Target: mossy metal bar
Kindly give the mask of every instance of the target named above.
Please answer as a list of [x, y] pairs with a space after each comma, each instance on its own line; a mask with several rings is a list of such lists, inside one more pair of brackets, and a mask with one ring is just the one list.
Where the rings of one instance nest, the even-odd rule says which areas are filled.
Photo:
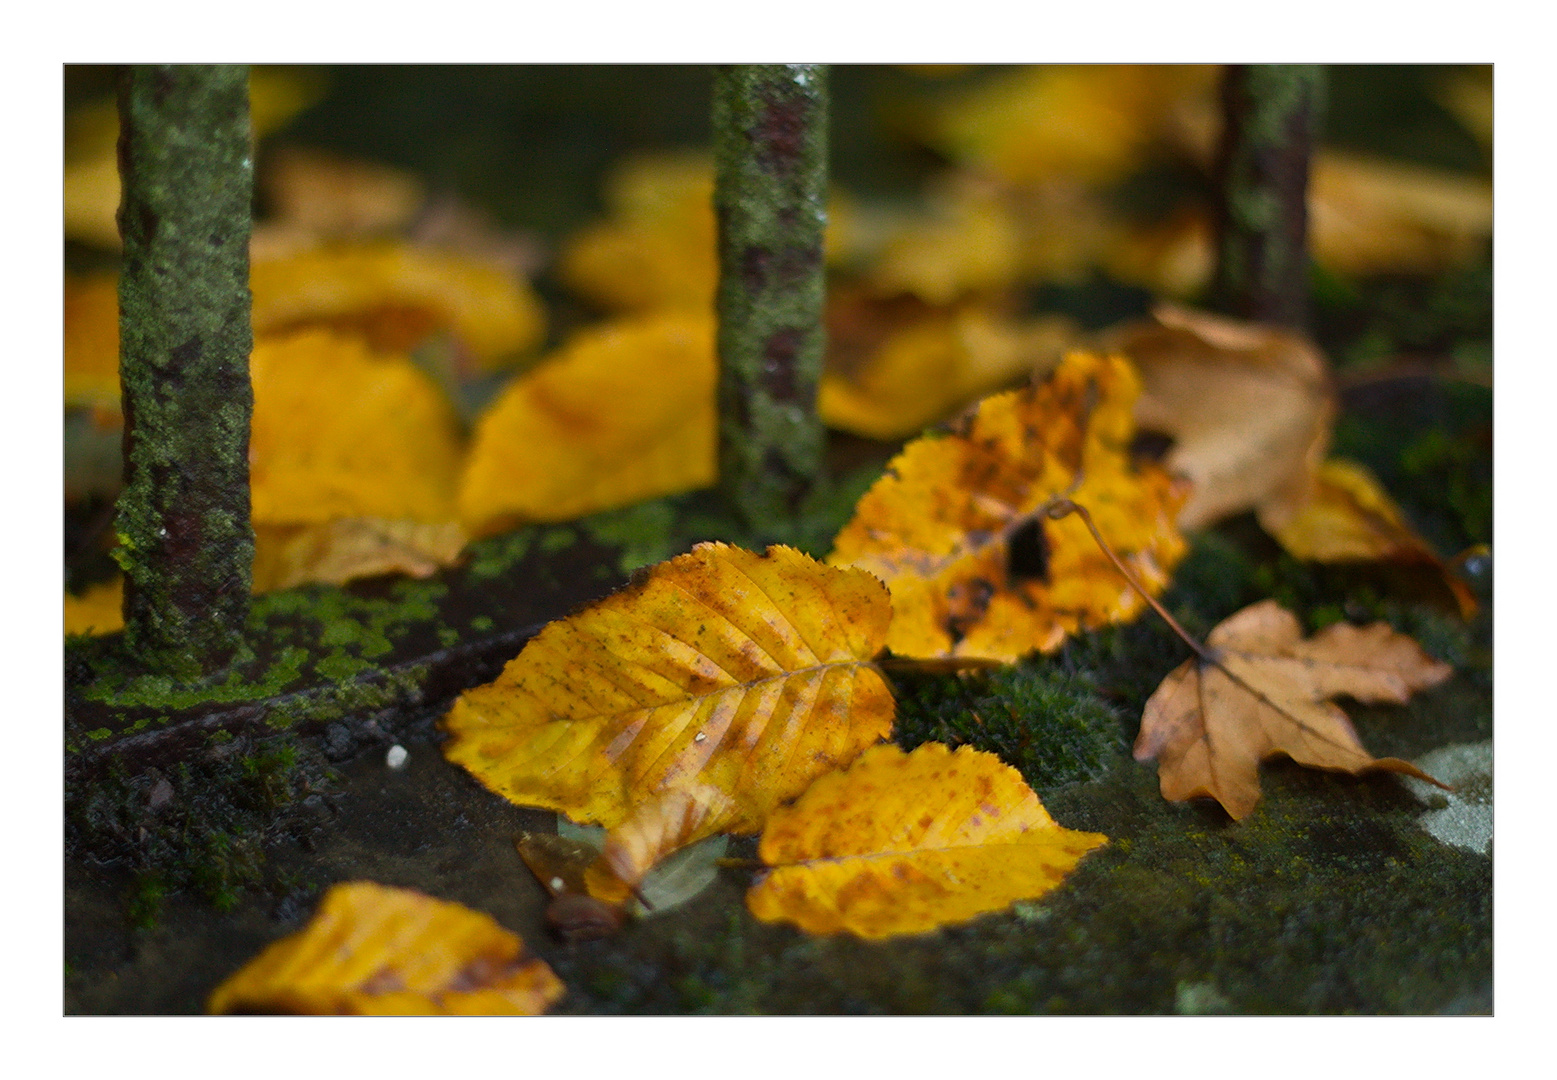
[[124, 486], [118, 504], [116, 557], [125, 572], [126, 643], [140, 664], [187, 681], [223, 666], [237, 649], [248, 616], [254, 540], [250, 522], [248, 452], [252, 397], [247, 365], [252, 344], [248, 264], [253, 178], [246, 66], [132, 65], [123, 72], [119, 93], [122, 263], [119, 288], [121, 377], [124, 415]]
[[751, 525], [760, 526], [792, 515], [819, 474], [826, 439], [815, 406], [825, 344], [823, 254], [825, 218], [827, 94], [824, 65], [735, 65], [716, 70], [713, 109], [719, 251], [718, 327], [721, 485], [733, 508]]
[[1217, 210], [1217, 261], [1213, 291], [1215, 305], [1225, 312], [1246, 318], [1300, 328], [1306, 323], [1308, 286], [1307, 191], [1311, 152], [1317, 138], [1324, 92], [1324, 69], [1318, 65], [1230, 65], [1222, 84], [1224, 127], [1218, 162], [1220, 194]]

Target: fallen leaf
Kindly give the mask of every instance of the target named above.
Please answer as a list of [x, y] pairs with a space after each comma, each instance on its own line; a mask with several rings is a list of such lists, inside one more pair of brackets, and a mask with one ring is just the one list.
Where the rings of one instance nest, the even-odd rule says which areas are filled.
[[762, 556], [723, 544], [709, 543], [650, 569], [638, 582], [591, 607], [544, 628], [494, 682], [462, 694], [442, 723], [451, 736], [443, 752], [492, 790], [517, 804], [551, 808], [578, 822], [614, 827], [629, 819], [634, 807], [664, 792], [710, 784], [737, 802], [725, 831], [756, 832], [773, 806], [800, 793], [815, 776], [845, 762], [890, 732], [894, 708], [890, 690], [871, 660], [884, 644], [892, 609], [885, 589], [867, 573], [829, 568], [788, 547], [773, 546]]
[[845, 351], [834, 352], [820, 382], [817, 410], [828, 425], [876, 439], [889, 440], [916, 433], [976, 399], [1013, 382], [1046, 374], [1066, 348], [1080, 340], [1080, 328], [1060, 315], [1021, 321], [988, 308], [974, 306], [933, 313], [903, 326], [869, 353], [844, 366]]
[[884, 297], [907, 292], [933, 304], [949, 304], [969, 294], [1003, 289], [1016, 279], [1022, 255], [1018, 223], [1002, 189], [965, 174], [953, 174], [932, 191], [922, 211], [906, 219], [888, 236], [879, 255], [874, 259], [867, 278], [873, 290]]
[[641, 886], [652, 869], [673, 853], [726, 830], [727, 822], [734, 820], [740, 809], [732, 798], [714, 785], [694, 785], [662, 792], [634, 806], [626, 819], [607, 832], [598, 857], [583, 873], [584, 884], [590, 895], [609, 903], [624, 904], [634, 896], [643, 897]]
[[408, 226], [425, 200], [424, 185], [415, 174], [386, 165], [299, 146], [272, 148], [260, 162], [257, 185], [270, 215], [292, 227], [321, 235], [367, 236], [399, 232]]
[[1414, 640], [1381, 622], [1362, 627], [1336, 623], [1304, 641], [1296, 616], [1269, 599], [1240, 610], [1217, 626], [1206, 640], [1207, 656], [1189, 660], [1167, 676], [1146, 704], [1133, 754], [1138, 762], [1157, 758], [1162, 796], [1172, 802], [1205, 795], [1216, 799], [1235, 820], [1249, 815], [1259, 798], [1258, 763], [1280, 753], [1304, 765], [1356, 774], [1373, 769], [1401, 773], [1438, 783], [1410, 763], [1392, 758], [1375, 759], [1362, 747], [1345, 713], [1327, 699], [1345, 694], [1361, 702], [1405, 703], [1412, 692], [1438, 685], [1450, 676], [1453, 668], [1428, 656]]
[[410, 350], [436, 330], [447, 330], [467, 348], [476, 367], [487, 370], [538, 345], [544, 336], [545, 314], [539, 300], [527, 283], [493, 264], [434, 249], [417, 248], [401, 242], [380, 240], [325, 243], [273, 258], [256, 257], [251, 264], [250, 284], [253, 295], [253, 325], [256, 335], [274, 334], [310, 326], [325, 326], [362, 332], [379, 349], [392, 352]]
[[117, 274], [109, 272], [86, 275], [66, 274], [64, 280], [64, 397], [66, 406], [84, 406], [118, 412], [120, 393], [118, 345], [119, 340]]
[[306, 928], [269, 946], [213, 992], [206, 1007], [209, 1013], [269, 1013], [350, 1015], [532, 1015], [544, 1013], [566, 990], [545, 962], [526, 953], [521, 939], [485, 914], [413, 891], [361, 881], [332, 886]]
[[85, 634], [102, 635], [122, 630], [123, 578], [117, 577], [112, 580], [94, 585], [78, 596], [66, 592], [64, 600], [64, 628], [66, 634]]
[[920, 933], [1005, 908], [1014, 901], [1041, 896], [1056, 887], [1083, 855], [1108, 841], [1100, 834], [1068, 830], [1056, 824], [1017, 772], [992, 754], [964, 746], [954, 751], [939, 743], [923, 743], [910, 755], [889, 744], [871, 748], [846, 769], [820, 777], [793, 805], [775, 810], [763, 832], [758, 855], [771, 868], [746, 895], [749, 909], [762, 921], [790, 920], [812, 935], [848, 931], [866, 940]]
[[468, 538], [458, 523], [364, 518], [337, 518], [323, 523], [296, 525], [256, 525], [252, 591], [258, 593], [310, 583], [343, 584], [351, 580], [387, 574], [402, 574], [422, 579], [456, 562]]
[[1277, 518], [1262, 514], [1261, 523], [1289, 553], [1300, 559], [1324, 562], [1342, 562], [1382, 560], [1401, 565], [1424, 567], [1440, 578], [1452, 595], [1463, 617], [1473, 617], [1478, 605], [1468, 585], [1452, 571], [1427, 542], [1415, 532], [1374, 476], [1359, 464], [1335, 457], [1324, 462], [1317, 471], [1315, 489], [1310, 500]]
[[1309, 217], [1312, 257], [1321, 265], [1344, 274], [1358, 275], [1394, 272], [1438, 272], [1476, 256], [1492, 234], [1493, 198], [1490, 180], [1404, 163], [1329, 152], [1315, 156], [1310, 181]]
[[258, 340], [251, 355], [250, 372], [255, 398], [250, 444], [251, 513], [255, 525], [323, 524], [338, 518], [375, 518], [436, 523], [452, 522], [461, 448], [456, 414], [437, 386], [406, 357], [374, 353], [358, 338], [320, 328]]
[[1142, 391], [1134, 406], [1137, 425], [1173, 436], [1176, 442], [1163, 461], [1164, 468], [1191, 479], [1195, 487], [1177, 518], [1181, 528], [1192, 531], [1248, 509], [1277, 515], [1308, 500], [1312, 491], [1315, 473], [1327, 449], [1336, 406], [1324, 358], [1305, 337], [1277, 328], [1161, 304], [1151, 319], [1127, 324], [1102, 335], [1100, 346], [1127, 355], [1140, 373]]
[[1213, 96], [1218, 68], [1208, 65], [1040, 65], [1000, 71], [965, 92], [947, 95], [936, 104], [927, 120], [926, 139], [932, 146], [958, 161], [1016, 183], [1042, 181], [1063, 173], [1096, 185], [1119, 180], [1140, 163], [1152, 141], [1168, 132], [1183, 98]]
[[525, 521], [558, 521], [712, 484], [716, 478], [716, 377], [714, 323], [711, 313], [668, 312], [620, 320], [580, 331], [556, 354], [512, 381], [478, 420], [460, 483], [460, 518], [473, 536], [491, 535]]
[[858, 504], [851, 522], [838, 534], [829, 563], [867, 570], [889, 584], [894, 611], [888, 643], [894, 655], [913, 657], [981, 657], [1010, 662], [1030, 652], [1055, 650], [1069, 632], [1130, 619], [1145, 605], [1100, 550], [1079, 518], [1050, 521], [1041, 516], [1046, 504], [1063, 493], [1089, 508], [1103, 536], [1150, 591], [1159, 591], [1187, 547], [1172, 520], [1184, 493], [1156, 466], [1133, 467], [1129, 453], [1138, 377], [1123, 358], [1072, 352], [1044, 384], [987, 398], [949, 434], [912, 441]]

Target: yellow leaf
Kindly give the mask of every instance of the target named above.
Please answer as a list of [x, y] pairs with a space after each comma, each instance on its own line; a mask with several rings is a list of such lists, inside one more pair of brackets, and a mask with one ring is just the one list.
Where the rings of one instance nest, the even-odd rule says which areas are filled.
[[256, 525], [252, 591], [258, 593], [310, 583], [342, 584], [352, 580], [386, 574], [404, 574], [421, 579], [455, 563], [467, 539], [457, 522], [426, 522], [364, 518], [338, 518], [327, 522], [298, 525]]
[[393, 241], [333, 242], [273, 258], [256, 258], [251, 267], [254, 333], [270, 334], [317, 324], [364, 332], [376, 347], [390, 352], [411, 349], [433, 330], [448, 329], [467, 347], [479, 365], [491, 367], [504, 358], [535, 347], [544, 335], [544, 312], [537, 297], [523, 280], [489, 263]]
[[772, 868], [746, 895], [751, 912], [763, 921], [790, 920], [813, 935], [847, 932], [869, 939], [919, 933], [1002, 909], [1017, 900], [1039, 897], [1056, 887], [1084, 854], [1108, 842], [1102, 834], [1068, 830], [1056, 824], [1016, 771], [988, 753], [964, 747], [954, 751], [938, 743], [923, 743], [910, 755], [889, 744], [868, 749], [848, 769], [820, 777], [794, 805], [776, 810], [764, 830], [758, 854]]
[[1161, 590], [1186, 547], [1173, 522], [1183, 492], [1159, 468], [1133, 468], [1128, 450], [1134, 430], [1130, 414], [1140, 383], [1126, 360], [1077, 352], [1067, 355], [1046, 384], [988, 398], [945, 437], [929, 437], [911, 442], [858, 504], [853, 519], [837, 536], [829, 563], [866, 569], [888, 583], [895, 610], [888, 643], [894, 654], [912, 657], [980, 657], [1010, 662], [1032, 651], [1057, 649], [1068, 632], [1133, 618], [1144, 604], [1097, 546], [1081, 519], [1045, 520], [1040, 511], [1062, 492], [1088, 508], [1105, 539], [1150, 591]]
[[713, 484], [716, 477], [716, 370], [713, 319], [709, 313], [669, 312], [618, 321], [581, 331], [554, 356], [513, 381], [479, 419], [460, 484], [460, 518], [473, 536], [500, 532], [518, 522], [567, 520], [592, 512]]
[[710, 542], [650, 570], [642, 580], [573, 616], [548, 625], [492, 683], [463, 694], [443, 722], [450, 735], [444, 755], [512, 802], [557, 810], [575, 821], [613, 827], [628, 819], [633, 807], [667, 791], [709, 784], [738, 803], [723, 827], [732, 833], [757, 831], [773, 806], [798, 794], [818, 774], [846, 762], [891, 731], [894, 700], [872, 660], [884, 643], [891, 611], [886, 590], [867, 573], [826, 568], [789, 547], [773, 546], [762, 555]]
[[1284, 753], [1301, 764], [1355, 774], [1369, 770], [1386, 770], [1433, 780], [1410, 763], [1392, 758], [1374, 759], [1363, 749], [1347, 716], [1328, 699], [1344, 694], [1363, 702], [1404, 703], [1412, 693], [1447, 680], [1453, 669], [1429, 657], [1414, 640], [1381, 622], [1359, 628], [1341, 622], [1303, 640], [1297, 618], [1270, 599], [1238, 611], [1216, 627], [1207, 639], [1208, 656], [1189, 660], [1169, 674], [1147, 702], [1133, 753], [1137, 760], [1158, 759], [1162, 796], [1174, 801], [1205, 795], [1216, 798], [1235, 820], [1250, 814], [1259, 797], [1258, 763], [1265, 758]]
[[64, 283], [64, 393], [66, 406], [83, 406], [118, 411], [120, 392], [118, 346], [119, 334], [117, 288], [117, 275], [111, 272], [86, 275], [65, 274]]
[[372, 517], [437, 523], [452, 521], [460, 447], [457, 417], [442, 392], [406, 357], [374, 354], [357, 338], [316, 329], [257, 342], [249, 364], [255, 399], [250, 448], [253, 522], [265, 525], [324, 523], [336, 518]]
[[652, 868], [673, 853], [724, 830], [740, 809], [731, 797], [712, 785], [694, 785], [662, 792], [634, 806], [628, 818], [607, 832], [598, 858], [584, 871], [583, 882], [590, 895], [608, 903], [623, 904], [637, 891]]
[[1080, 337], [1079, 327], [1063, 316], [1020, 321], [988, 309], [978, 307], [935, 313], [902, 327], [872, 352], [847, 367], [835, 361], [822, 373], [817, 407], [826, 424], [875, 439], [895, 439], [918, 432], [975, 399], [1012, 382], [1047, 373], [1063, 351]]
[[208, 1013], [278, 1013], [344, 1015], [532, 1015], [544, 1013], [566, 990], [545, 962], [526, 953], [521, 939], [484, 914], [413, 891], [361, 881], [332, 886], [306, 929], [272, 944], [215, 990], [208, 1001]]
[[1178, 518], [1181, 529], [1200, 529], [1228, 516], [1254, 509], [1267, 514], [1306, 501], [1327, 447], [1336, 407], [1325, 360], [1309, 340], [1291, 331], [1161, 304], [1150, 319], [1127, 324], [1104, 335], [1103, 346], [1127, 355], [1141, 374], [1143, 389], [1134, 409], [1138, 426], [1172, 435], [1176, 442], [1162, 463], [1170, 471], [1187, 477], [1196, 485]]
[[993, 185], [960, 175], [931, 194], [926, 213], [907, 220], [889, 237], [869, 273], [871, 288], [884, 297], [905, 291], [934, 304], [948, 304], [970, 293], [1000, 289], [1011, 284], [1018, 273], [1021, 256], [1019, 226], [1003, 192]]
[[1430, 568], [1451, 592], [1463, 616], [1469, 619], [1478, 607], [1467, 585], [1452, 572], [1429, 544], [1413, 531], [1401, 512], [1371, 473], [1354, 462], [1332, 457], [1319, 467], [1311, 499], [1279, 517], [1261, 515], [1261, 523], [1289, 553], [1300, 559], [1327, 562], [1381, 560]]
[[91, 587], [78, 597], [66, 592], [64, 600], [64, 626], [66, 634], [109, 634], [123, 629], [122, 605], [123, 601], [123, 578], [116, 578]]

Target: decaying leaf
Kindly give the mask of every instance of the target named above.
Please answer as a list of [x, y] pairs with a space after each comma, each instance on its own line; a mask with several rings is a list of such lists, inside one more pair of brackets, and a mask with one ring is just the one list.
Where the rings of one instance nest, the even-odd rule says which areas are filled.
[[1464, 581], [1450, 569], [1426, 541], [1415, 532], [1374, 476], [1359, 464], [1334, 457], [1320, 465], [1311, 499], [1279, 518], [1262, 514], [1261, 523], [1295, 558], [1323, 562], [1383, 560], [1402, 565], [1429, 568], [1444, 582], [1464, 618], [1470, 618], [1477, 611], [1476, 599]]
[[640, 888], [651, 869], [673, 853], [724, 830], [740, 809], [734, 799], [713, 785], [694, 785], [662, 792], [634, 806], [629, 816], [607, 832], [598, 859], [584, 871], [584, 885], [591, 896], [613, 903], [624, 904], [634, 895], [642, 896]]
[[66, 593], [64, 599], [64, 628], [66, 634], [108, 634], [123, 629], [122, 605], [123, 601], [123, 578], [117, 578], [92, 586], [79, 596]]
[[454, 521], [454, 498], [461, 448], [457, 417], [443, 393], [406, 357], [374, 353], [357, 337], [316, 329], [258, 341], [249, 363], [255, 398], [250, 447], [252, 518], [257, 525], [321, 524], [339, 518], [375, 518], [433, 523]]
[[208, 1002], [209, 1013], [278, 1013], [344, 1015], [532, 1015], [544, 1013], [566, 990], [545, 962], [526, 953], [521, 939], [485, 914], [413, 891], [363, 881], [332, 886], [307, 928], [268, 947], [215, 990]]
[[987, 398], [948, 435], [911, 442], [858, 504], [853, 518], [837, 537], [829, 563], [868, 570], [889, 584], [894, 611], [888, 644], [896, 655], [912, 657], [979, 657], [1010, 661], [1035, 650], [1055, 650], [1069, 632], [1133, 618], [1144, 603], [1115, 570], [1078, 517], [1051, 522], [1042, 516], [1047, 503], [1063, 493], [1089, 508], [1103, 536], [1149, 590], [1161, 590], [1186, 547], [1173, 521], [1184, 492], [1156, 466], [1133, 467], [1128, 450], [1134, 431], [1130, 413], [1140, 384], [1127, 360], [1077, 352], [1068, 354], [1045, 384]]
[[321, 325], [362, 332], [381, 351], [410, 350], [434, 330], [449, 330], [466, 348], [479, 366], [493, 367], [502, 359], [529, 351], [543, 339], [545, 315], [538, 298], [525, 282], [496, 266], [443, 251], [416, 248], [393, 240], [322, 244], [275, 258], [255, 258], [251, 267], [254, 329], [256, 336]]
[[1128, 324], [1104, 335], [1101, 345], [1128, 356], [1140, 373], [1142, 391], [1134, 406], [1137, 425], [1173, 436], [1176, 442], [1162, 463], [1167, 469], [1192, 479], [1195, 487], [1177, 519], [1183, 529], [1198, 529], [1247, 509], [1280, 514], [1307, 501], [1312, 491], [1314, 473], [1326, 453], [1336, 406], [1325, 361], [1315, 347], [1301, 336], [1276, 328], [1161, 304], [1150, 319]]
[[513, 381], [479, 419], [460, 485], [460, 517], [473, 536], [497, 533], [522, 521], [557, 521], [711, 484], [716, 477], [715, 352], [713, 316], [689, 311], [663, 313], [617, 321], [581, 331], [554, 356]]
[[821, 378], [817, 407], [824, 421], [831, 426], [876, 439], [900, 438], [920, 431], [981, 396], [1022, 379], [1046, 374], [1066, 348], [1080, 340], [1079, 326], [1060, 316], [1020, 321], [987, 307], [969, 307], [936, 312], [902, 327], [871, 352], [846, 366], [838, 351]]
[[964, 746], [954, 751], [939, 743], [923, 743], [910, 755], [889, 744], [870, 748], [847, 769], [820, 777], [795, 804], [775, 811], [763, 832], [758, 855], [771, 868], [746, 895], [751, 913], [765, 921], [790, 920], [813, 935], [849, 932], [868, 939], [923, 932], [1004, 908], [1016, 900], [1037, 897], [1053, 889], [1086, 853], [1107, 842], [1105, 835], [1069, 830], [1057, 825], [1016, 771], [991, 754]]
[[1296, 617], [1269, 599], [1239, 611], [1216, 627], [1206, 640], [1208, 655], [1187, 661], [1165, 679], [1146, 704], [1134, 750], [1136, 760], [1158, 759], [1161, 794], [1173, 802], [1203, 795], [1215, 798], [1235, 820], [1249, 815], [1259, 798], [1258, 762], [1281, 753], [1304, 765], [1356, 774], [1370, 770], [1386, 770], [1436, 782], [1408, 762], [1392, 758], [1375, 759], [1363, 749], [1345, 713], [1328, 699], [1344, 694], [1362, 702], [1404, 703], [1413, 692], [1440, 684], [1452, 673], [1450, 666], [1430, 658], [1414, 640], [1381, 622], [1359, 628], [1345, 623], [1333, 625], [1304, 640]]
[[638, 582], [569, 618], [547, 625], [493, 683], [464, 693], [445, 718], [445, 755], [514, 803], [551, 808], [577, 821], [615, 827], [630, 818], [634, 807], [664, 792], [709, 784], [738, 804], [722, 827], [731, 832], [756, 832], [773, 806], [800, 793], [818, 774], [845, 763], [891, 730], [895, 705], [883, 677], [871, 662], [885, 643], [891, 608], [886, 589], [866, 572], [828, 568], [789, 548], [774, 545], [762, 555], [710, 542], [652, 569]]
[[386, 574], [403, 574], [422, 579], [455, 562], [468, 539], [458, 523], [364, 518], [338, 518], [326, 522], [297, 525], [256, 525], [252, 591], [258, 593], [310, 583], [342, 584], [352, 580]]

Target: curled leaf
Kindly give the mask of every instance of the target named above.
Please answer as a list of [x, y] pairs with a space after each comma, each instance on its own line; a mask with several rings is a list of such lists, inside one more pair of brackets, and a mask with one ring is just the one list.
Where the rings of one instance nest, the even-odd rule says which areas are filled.
[[772, 546], [762, 555], [711, 542], [649, 570], [638, 582], [575, 615], [545, 627], [493, 683], [464, 693], [445, 718], [445, 755], [512, 802], [555, 809], [575, 820], [613, 827], [629, 819], [635, 807], [664, 792], [710, 784], [734, 799], [737, 807], [721, 827], [731, 832], [756, 832], [773, 806], [802, 792], [813, 777], [849, 760], [891, 730], [894, 703], [883, 677], [870, 661], [884, 645], [891, 610], [886, 590], [867, 573], [828, 568], [787, 547]]
[[271, 945], [212, 992], [207, 1012], [387, 1015], [529, 1015], [543, 1013], [563, 995], [565, 988], [544, 961], [526, 954], [521, 939], [484, 914], [410, 890], [385, 887], [366, 881], [332, 886], [308, 927]]
[[1126, 360], [1077, 352], [1068, 355], [1045, 384], [987, 398], [946, 435], [911, 442], [857, 505], [854, 517], [837, 536], [829, 563], [868, 570], [889, 584], [895, 609], [888, 644], [895, 655], [915, 657], [969, 656], [1005, 660], [1057, 648], [1069, 632], [1132, 618], [1145, 603], [1118, 574], [1079, 518], [1049, 521], [1042, 510], [1063, 493], [1089, 507], [1103, 536], [1149, 590], [1161, 590], [1186, 547], [1172, 520], [1183, 492], [1159, 468], [1133, 466], [1129, 453], [1137, 378]]
[[695, 785], [660, 793], [633, 808], [628, 818], [607, 832], [598, 858], [584, 873], [584, 884], [591, 895], [609, 902], [624, 903], [632, 896], [644, 897], [641, 887], [651, 870], [669, 856], [723, 830], [739, 808], [731, 797], [712, 785]]
[[613, 322], [580, 332], [557, 354], [513, 381], [479, 419], [460, 485], [460, 517], [472, 535], [487, 535], [526, 521], [557, 521], [711, 484], [716, 476], [714, 321], [709, 313], [671, 312]]
[[1437, 783], [1408, 762], [1392, 758], [1374, 759], [1361, 745], [1346, 714], [1327, 699], [1344, 694], [1363, 702], [1404, 703], [1413, 692], [1440, 684], [1452, 673], [1450, 666], [1430, 658], [1414, 640], [1379, 622], [1360, 628], [1343, 623], [1330, 626], [1304, 641], [1297, 618], [1269, 599], [1239, 611], [1216, 627], [1207, 639], [1208, 654], [1185, 662], [1165, 679], [1146, 704], [1134, 750], [1136, 760], [1158, 759], [1162, 797], [1175, 801], [1203, 795], [1214, 797], [1235, 820], [1249, 815], [1259, 798], [1258, 763], [1280, 752], [1305, 765], [1355, 774], [1369, 770], [1393, 771]]
[[790, 920], [813, 935], [849, 932], [868, 939], [919, 933], [1004, 908], [1016, 900], [1038, 897], [1055, 888], [1083, 855], [1107, 842], [1103, 835], [1069, 830], [1056, 824], [1017, 771], [986, 752], [925, 742], [910, 755], [889, 744], [871, 748], [847, 769], [820, 777], [794, 805], [775, 811], [763, 833], [758, 855], [771, 868], [746, 895], [749, 909], [762, 921]]

